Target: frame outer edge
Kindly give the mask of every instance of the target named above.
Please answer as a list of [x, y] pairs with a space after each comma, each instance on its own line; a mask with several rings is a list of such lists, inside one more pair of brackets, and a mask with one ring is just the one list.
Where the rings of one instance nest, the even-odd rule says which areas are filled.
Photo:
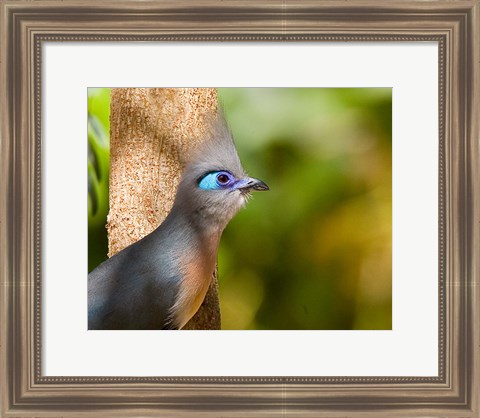
[[14, 237], [11, 221], [14, 188], [11, 183], [13, 176], [12, 152], [14, 152], [11, 139], [13, 135], [12, 117], [13, 97], [11, 84], [13, 73], [13, 69], [11, 64], [12, 52], [10, 41], [12, 37], [12, 28], [9, 9], [3, 3], [0, 7], [1, 36], [0, 43], [0, 104], [0, 153], [1, 160], [0, 169], [0, 256], [2, 261], [0, 265], [0, 380], [5, 383], [0, 391], [0, 412], [4, 417], [8, 412], [13, 396], [14, 370], [8, 359], [12, 357], [11, 346], [9, 339], [13, 331], [13, 327], [11, 319], [13, 285], [12, 281], [13, 273], [13, 252], [10, 244]]
[[[43, 400], [50, 405], [37, 404], [34, 412], [29, 405], [14, 397], [22, 395], [21, 390], [30, 390], [32, 383], [32, 358], [27, 355], [32, 348], [33, 324], [31, 314], [34, 308], [30, 290], [33, 283], [31, 258], [33, 249], [28, 239], [33, 235], [33, 219], [29, 211], [33, 206], [35, 173], [33, 169], [34, 145], [28, 142], [33, 129], [32, 125], [26, 128], [26, 123], [33, 123], [31, 98], [33, 94], [31, 83], [33, 76], [25, 65], [20, 73], [15, 74], [15, 65], [26, 59], [30, 59], [32, 52], [28, 47], [29, 37], [23, 32], [21, 41], [12, 17], [9, 22], [8, 2], [0, 5], [1, 38], [0, 42], [1, 54], [0, 103], [8, 105], [0, 107], [1, 136], [0, 148], [3, 163], [0, 168], [0, 247], [2, 258], [8, 263], [0, 263], [1, 286], [0, 291], [1, 313], [0, 334], [0, 381], [9, 383], [0, 390], [0, 410], [3, 416], [14, 416], [27, 414], [47, 416], [94, 416], [95, 412], [101, 413], [100, 409], [90, 410], [59, 402], [47, 397]], [[464, 103], [452, 102], [455, 113], [467, 106], [468, 115], [456, 115], [461, 126], [449, 129], [453, 136], [462, 131], [466, 140], [462, 162], [466, 164], [464, 168], [454, 169], [456, 177], [460, 174], [466, 182], [464, 203], [470, 204], [470, 211], [462, 222], [455, 222], [456, 226], [462, 226], [460, 237], [464, 242], [456, 242], [454, 254], [458, 257], [464, 243], [470, 257], [458, 261], [464, 273], [470, 273], [465, 287], [460, 290], [449, 289], [456, 293], [454, 306], [460, 301], [466, 303], [466, 307], [462, 305], [460, 314], [468, 318], [462, 331], [454, 331], [456, 338], [468, 336], [467, 341], [459, 346], [458, 341], [453, 345], [454, 351], [461, 347], [467, 359], [472, 359], [471, 370], [464, 376], [460, 372], [460, 390], [466, 386], [469, 410], [461, 409], [455, 410], [453, 405], [445, 404], [445, 415], [479, 417], [479, 370], [480, 357], [478, 328], [480, 316], [479, 306], [480, 238], [479, 228], [480, 218], [479, 192], [474, 188], [479, 177], [479, 122], [480, 98], [478, 62], [480, 58], [479, 45], [479, 2], [456, 2], [473, 6], [467, 21], [471, 31], [463, 39], [468, 43], [456, 53], [466, 53], [469, 60], [465, 83], [454, 82], [450, 87], [450, 93], [457, 94], [451, 90], [462, 86]], [[131, 404], [128, 410], [111, 400], [103, 416], [126, 416], [129, 412], [157, 416], [154, 404], [146, 410]], [[395, 409], [372, 411], [356, 414], [354, 409], [349, 412], [357, 416], [377, 416], [383, 412], [384, 416], [411, 416], [414, 405], [405, 410]], [[179, 410], [178, 406], [166, 407], [163, 412], [173, 411], [172, 415], [179, 416], [187, 410]], [[330, 411], [329, 416], [346, 415], [347, 406], [334, 412]], [[258, 416], [254, 409], [247, 413], [242, 409], [243, 416]], [[420, 409], [417, 416], [431, 415], [427, 409]], [[270, 409], [264, 405], [264, 413], [273, 413], [273, 407], [277, 405], [272, 403]], [[30, 160], [25, 164], [21, 158], [25, 152]], [[24, 287], [13, 281], [29, 280]], [[431, 414], [437, 414], [441, 405], [437, 404]], [[283, 403], [284, 413], [293, 411]], [[14, 377], [19, 365], [24, 369]], [[7, 338], [13, 336], [15, 341], [11, 345]], [[58, 408], [63, 405], [66, 409], [63, 414]], [[15, 347], [25, 350], [15, 354]], [[454, 365], [461, 366], [463, 362], [454, 361]], [[461, 212], [461, 207], [455, 207], [454, 212]], [[450, 70], [458, 65], [450, 62]], [[20, 219], [28, 219], [22, 226]], [[22, 249], [26, 250], [24, 255], [18, 254]], [[112, 387], [116, 390], [123, 391], [120, 387]], [[465, 231], [470, 225], [473, 231]], [[303, 409], [302, 416], [309, 413]], [[17, 329], [13, 329], [11, 324], [16, 324]], [[72, 389], [72, 384], [63, 387]], [[462, 78], [461, 74], [455, 72], [456, 76]], [[9, 358], [16, 360], [8, 364]], [[26, 2], [17, 2], [24, 6]], [[455, 274], [459, 272], [457, 264]], [[455, 308], [457, 316], [459, 307]], [[62, 391], [62, 385], [57, 388]]]
[[[4, 262], [0, 263], [0, 382], [8, 382], [7, 363], [7, 352], [6, 329], [8, 305], [7, 289], [8, 271], [8, 265], [6, 261], [8, 248], [7, 243], [6, 221], [7, 215], [7, 182], [3, 179], [7, 179], [8, 171], [8, 163], [2, 157], [2, 164], [0, 164], [0, 255]], [[4, 104], [0, 109], [0, 156], [8, 155], [8, 128], [9, 130], [7, 110], [8, 108], [7, 101], [7, 45], [8, 33], [7, 14], [4, 6], [0, 6], [0, 103]], [[8, 383], [0, 393], [0, 414], [4, 415], [9, 396]]]
[[468, 89], [470, 112], [468, 116], [468, 123], [471, 128], [469, 153], [471, 157], [471, 169], [470, 173], [471, 189], [472, 224], [470, 241], [471, 249], [470, 268], [472, 273], [470, 291], [470, 299], [471, 309], [470, 316], [471, 320], [468, 331], [471, 335], [469, 351], [466, 356], [471, 359], [469, 398], [472, 410], [476, 416], [480, 418], [480, 191], [479, 187], [480, 177], [480, 1], [476, 1], [471, 13], [471, 33], [469, 49], [471, 59], [469, 68], [471, 84]]

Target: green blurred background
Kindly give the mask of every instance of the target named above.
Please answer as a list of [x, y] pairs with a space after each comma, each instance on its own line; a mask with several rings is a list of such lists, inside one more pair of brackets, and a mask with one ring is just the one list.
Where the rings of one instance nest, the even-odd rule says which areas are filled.
[[[293, 330], [323, 329], [327, 330], [391, 329], [392, 319], [391, 269], [392, 265], [391, 224], [392, 182], [391, 169], [392, 93], [390, 88], [221, 88], [218, 92], [242, 162], [248, 173], [265, 181], [271, 187], [268, 193], [256, 193], [245, 208], [233, 219], [224, 232], [219, 252], [219, 277], [222, 329]], [[105, 225], [108, 208], [108, 173], [109, 89], [89, 89], [88, 113], [89, 165], [89, 272], [107, 257], [107, 242]]]

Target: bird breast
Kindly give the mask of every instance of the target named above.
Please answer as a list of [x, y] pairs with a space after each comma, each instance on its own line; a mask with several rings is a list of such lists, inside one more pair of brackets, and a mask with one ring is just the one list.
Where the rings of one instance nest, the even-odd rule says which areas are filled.
[[183, 327], [195, 314], [202, 304], [212, 279], [215, 267], [219, 237], [211, 236], [207, 240], [203, 240], [201, 248], [182, 255], [184, 259], [182, 264], [184, 269], [183, 279], [180, 284], [178, 296], [176, 302], [172, 308], [172, 316], [179, 329]]

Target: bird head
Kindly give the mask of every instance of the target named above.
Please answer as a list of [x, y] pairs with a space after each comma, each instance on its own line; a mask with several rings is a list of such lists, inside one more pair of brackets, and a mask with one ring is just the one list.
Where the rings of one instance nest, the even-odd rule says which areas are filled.
[[217, 114], [211, 124], [211, 129], [200, 147], [193, 152], [187, 165], [180, 183], [175, 201], [175, 205], [181, 205], [183, 210], [198, 218], [198, 222], [203, 222], [206, 227], [217, 228], [221, 231], [233, 217], [245, 204], [253, 191], [264, 191], [270, 189], [263, 181], [248, 176], [242, 166], [230, 132], [222, 116]]

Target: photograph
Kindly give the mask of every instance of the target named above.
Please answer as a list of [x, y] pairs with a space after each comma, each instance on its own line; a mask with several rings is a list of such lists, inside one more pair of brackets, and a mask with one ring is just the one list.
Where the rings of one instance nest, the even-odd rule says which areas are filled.
[[[392, 328], [392, 88], [88, 88], [88, 330], [131, 329], [183, 329], [260, 330], [387, 330]], [[203, 307], [205, 319], [199, 323], [194, 319], [211, 285], [210, 298]]]

